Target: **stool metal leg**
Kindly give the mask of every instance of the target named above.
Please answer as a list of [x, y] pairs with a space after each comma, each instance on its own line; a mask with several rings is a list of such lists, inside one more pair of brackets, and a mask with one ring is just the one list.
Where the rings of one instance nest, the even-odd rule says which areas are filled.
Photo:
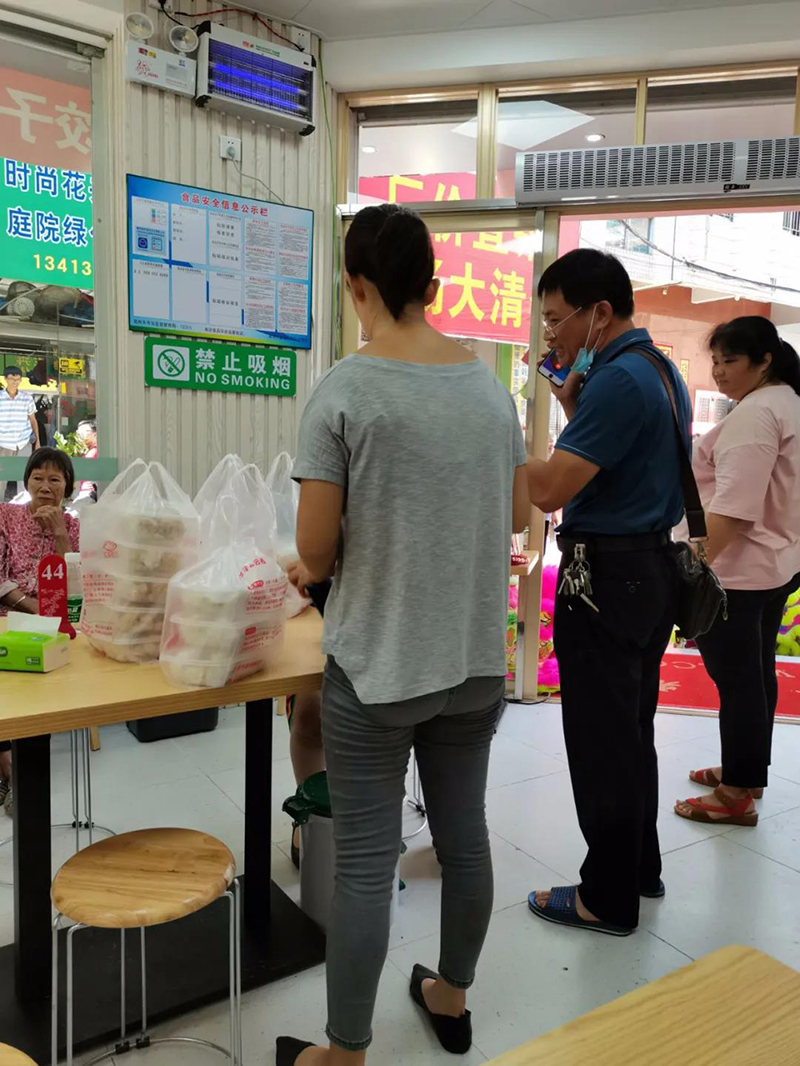
[[72, 730], [70, 734], [71, 776], [73, 811], [73, 820], [75, 831], [75, 852], [80, 851], [80, 834], [81, 828], [79, 804], [79, 778], [78, 731]]
[[149, 1046], [150, 1042], [147, 1032], [147, 993], [146, 970], [146, 953], [145, 930], [143, 926], [140, 930], [141, 979], [142, 999], [142, 1011], [141, 1034], [136, 1043], [137, 1048], [143, 1048]]
[[126, 1011], [127, 991], [126, 968], [126, 931], [123, 927], [120, 931], [120, 963], [121, 967], [120, 982], [120, 1039], [115, 1048], [115, 1053], [122, 1054], [130, 1050], [130, 1042], [127, 1038], [127, 1024]]
[[73, 1066], [73, 1005], [74, 1001], [73, 992], [73, 944], [74, 934], [84, 926], [77, 924], [69, 928], [67, 935], [67, 981], [66, 985], [67, 1007], [67, 1031], [66, 1035], [67, 1045], [67, 1066]]
[[238, 1049], [238, 1029], [236, 1011], [236, 901], [233, 891], [225, 893], [229, 903], [229, 1012], [230, 1034], [230, 1057], [232, 1066], [238, 1066], [239, 1062]]
[[406, 793], [404, 803], [422, 817], [422, 824], [414, 831], [403, 836], [403, 840], [412, 839], [424, 831], [428, 825], [428, 817], [424, 802], [416, 757], [413, 749], [411, 753], [412, 775], [412, 791], [410, 796]]
[[241, 903], [241, 889], [238, 879], [234, 879], [233, 885], [235, 908], [235, 959], [236, 981], [236, 1007], [237, 1029], [237, 1049], [239, 1066], [243, 1066], [242, 1010], [242, 938]]
[[52, 998], [51, 1009], [51, 1066], [57, 1066], [58, 1034], [58, 993], [59, 963], [58, 940], [62, 917], [59, 913], [53, 921], [52, 962], [52, 970], [51, 993]]

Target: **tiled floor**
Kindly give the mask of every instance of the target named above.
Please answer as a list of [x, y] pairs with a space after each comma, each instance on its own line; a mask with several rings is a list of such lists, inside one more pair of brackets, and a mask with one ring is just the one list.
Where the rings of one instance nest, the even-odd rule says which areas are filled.
[[[727, 831], [680, 820], [670, 812], [673, 799], [695, 793], [685, 778], [688, 768], [713, 764], [717, 754], [716, 720], [659, 713], [657, 722], [662, 782], [661, 831], [668, 896], [662, 901], [644, 901], [639, 932], [622, 940], [559, 929], [533, 919], [525, 903], [529, 890], [574, 881], [584, 850], [573, 808], [558, 707], [508, 707], [493, 748], [488, 811], [496, 869], [495, 913], [471, 1002], [476, 1043], [464, 1066], [480, 1063], [724, 944], [743, 943], [758, 946], [800, 970], [800, 726], [776, 726], [774, 773], [757, 828]], [[204, 829], [226, 840], [241, 862], [243, 846], [243, 716], [239, 708], [228, 708], [216, 733], [147, 745], [138, 744], [122, 726], [102, 729], [102, 751], [92, 757], [96, 820], [118, 831], [166, 823]], [[401, 868], [408, 885], [394, 926], [376, 1014], [376, 1038], [370, 1062], [387, 1066], [417, 1066], [450, 1061], [420, 1020], [407, 995], [407, 981], [415, 960], [434, 966], [437, 960], [438, 888], [437, 867], [427, 832], [414, 838]], [[325, 1012], [324, 971], [322, 967], [245, 996], [244, 1023], [247, 1066], [273, 1066], [275, 1037], [283, 1032], [321, 1041]], [[297, 877], [288, 857], [289, 825], [279, 807], [293, 787], [285, 719], [275, 719], [273, 851], [274, 877], [295, 899], [298, 895]], [[158, 1034], [198, 1035], [226, 1044], [226, 1009], [220, 1005], [159, 1028]], [[203, 1066], [220, 1061], [210, 1053], [172, 1046], [152, 1049], [137, 1059], [145, 1066]], [[68, 756], [64, 737], [53, 738], [54, 809], [56, 820], [69, 817]], [[12, 939], [12, 889], [0, 886], [0, 944]], [[73, 835], [64, 830], [54, 833], [54, 862], [69, 855]], [[11, 879], [10, 847], [0, 848], [0, 881]]]

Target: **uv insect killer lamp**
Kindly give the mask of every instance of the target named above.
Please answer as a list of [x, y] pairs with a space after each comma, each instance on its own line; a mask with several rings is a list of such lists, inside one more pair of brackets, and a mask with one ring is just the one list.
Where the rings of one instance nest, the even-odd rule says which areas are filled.
[[287, 129], [306, 137], [314, 131], [314, 85], [316, 61], [310, 54], [242, 34], [211, 22], [205, 22], [199, 29], [200, 44], [197, 59], [198, 67], [196, 103], [269, 125]]

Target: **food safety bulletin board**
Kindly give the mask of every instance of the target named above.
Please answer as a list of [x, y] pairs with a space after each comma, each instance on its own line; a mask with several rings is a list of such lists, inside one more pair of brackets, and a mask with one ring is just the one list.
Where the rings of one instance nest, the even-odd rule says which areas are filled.
[[129, 319], [130, 329], [285, 345], [301, 349], [310, 349], [313, 254], [313, 211], [132, 175], [128, 175], [129, 293]]

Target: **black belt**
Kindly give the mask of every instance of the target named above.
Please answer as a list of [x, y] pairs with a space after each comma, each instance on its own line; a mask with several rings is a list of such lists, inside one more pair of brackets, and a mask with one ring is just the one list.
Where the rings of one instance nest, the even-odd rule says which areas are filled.
[[670, 543], [670, 536], [665, 533], [651, 533], [623, 536], [571, 533], [557, 536], [557, 544], [562, 553], [572, 552], [576, 544], [585, 544], [588, 550], [593, 553], [618, 553], [657, 550], [663, 548]]

